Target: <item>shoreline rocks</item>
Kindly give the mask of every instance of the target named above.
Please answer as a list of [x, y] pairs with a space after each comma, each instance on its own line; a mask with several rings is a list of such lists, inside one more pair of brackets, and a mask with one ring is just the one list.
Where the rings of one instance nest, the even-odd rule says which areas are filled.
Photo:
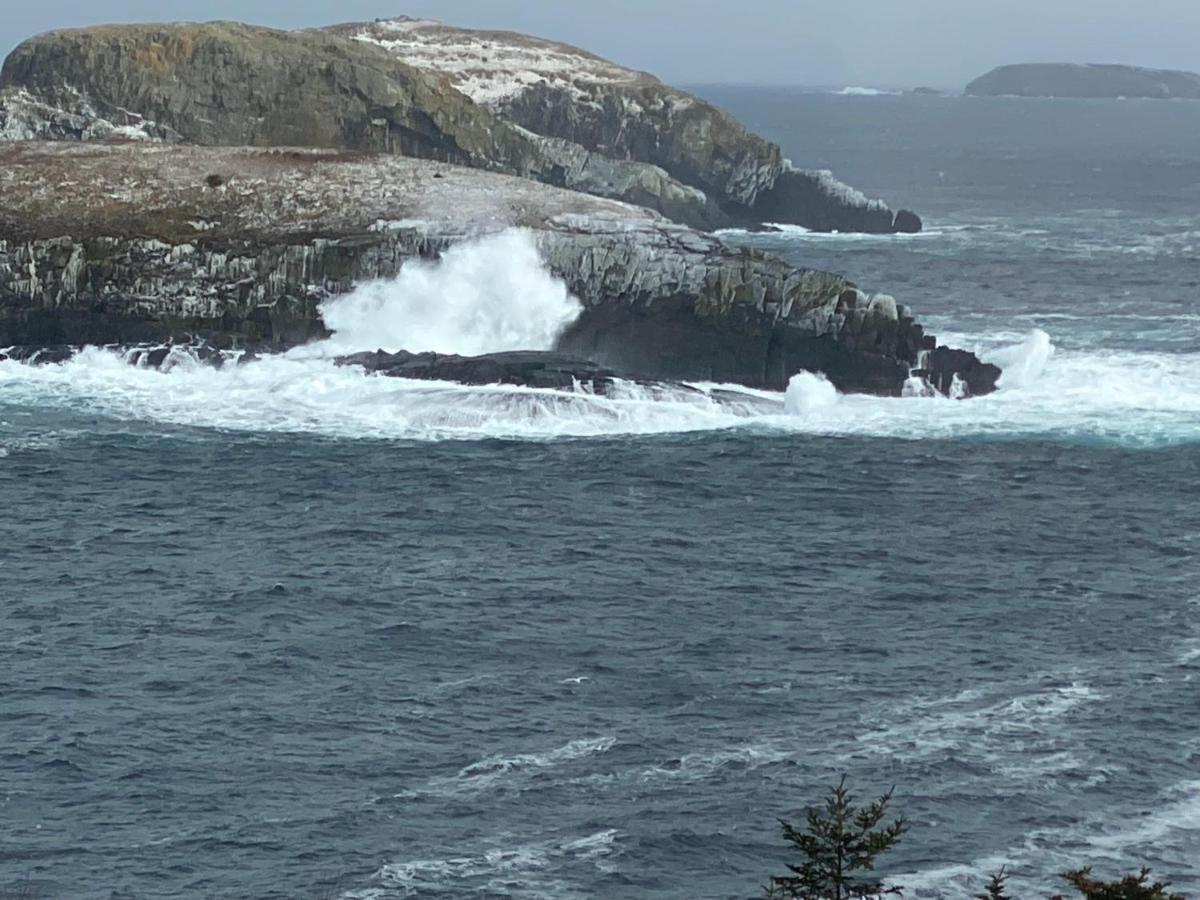
[[536, 351], [515, 351], [467, 356], [433, 353], [388, 352], [376, 350], [335, 357], [335, 364], [341, 366], [359, 366], [367, 372], [394, 377], [455, 382], [468, 385], [504, 384], [536, 388], [571, 389], [578, 387], [592, 393], [604, 394], [613, 381], [615, 373], [591, 361], [560, 353]]
[[[765, 253], [728, 246], [717, 237], [676, 224], [648, 210], [493, 173], [419, 160], [335, 151], [192, 147], [175, 145], [26, 142], [0, 146], [0, 332], [0, 346], [131, 343], [194, 335], [219, 347], [257, 345], [280, 350], [327, 335], [319, 305], [365, 281], [393, 278], [408, 260], [433, 259], [455, 244], [511, 228], [527, 229], [545, 265], [581, 301], [584, 311], [557, 348], [631, 377], [730, 380], [753, 386], [782, 387], [799, 370], [824, 371], [841, 390], [897, 395], [923, 352], [937, 347], [905, 307], [863, 294], [844, 276], [796, 267]], [[987, 393], [1000, 370], [984, 365], [973, 392]], [[931, 382], [949, 384], [958, 369], [931, 372]], [[976, 360], [945, 357], [956, 368]]]

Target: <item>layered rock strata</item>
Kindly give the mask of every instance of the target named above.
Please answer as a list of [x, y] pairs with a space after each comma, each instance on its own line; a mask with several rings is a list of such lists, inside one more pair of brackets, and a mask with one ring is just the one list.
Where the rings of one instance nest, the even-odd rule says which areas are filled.
[[780, 389], [800, 370], [824, 371], [840, 390], [899, 395], [914, 366], [929, 359], [928, 381], [944, 390], [979, 394], [991, 391], [1000, 372], [967, 354], [940, 354], [908, 309], [885, 296], [868, 297], [841, 275], [799, 268], [760, 252], [737, 248], [639, 207], [537, 184], [524, 179], [427, 161], [340, 151], [214, 148], [146, 143], [94, 144], [23, 142], [0, 146], [0, 346], [125, 343], [168, 338], [204, 337], [218, 346], [256, 343], [281, 350], [326, 334], [319, 305], [365, 281], [394, 277], [407, 260], [435, 257], [457, 242], [514, 227], [529, 230], [547, 267], [581, 302], [584, 310], [557, 348], [631, 377], [726, 381]]
[[302, 146], [385, 152], [499, 171], [652, 208], [675, 220], [704, 228], [774, 221], [823, 230], [887, 232], [921, 226], [918, 216], [902, 211], [902, 218], [824, 173], [794, 169], [777, 146], [750, 132], [723, 111], [691, 95], [567, 45], [511, 33], [467, 31], [421, 20], [402, 19], [290, 33], [235, 23], [106, 26], [54, 32], [25, 41], [10, 54], [0, 73], [0, 137], [82, 140], [115, 136], [215, 145]]

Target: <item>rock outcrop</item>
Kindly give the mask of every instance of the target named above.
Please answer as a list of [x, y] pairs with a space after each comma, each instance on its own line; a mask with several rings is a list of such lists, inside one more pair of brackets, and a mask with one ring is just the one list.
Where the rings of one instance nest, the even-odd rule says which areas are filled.
[[26, 40], [9, 55], [0, 71], [0, 87], [19, 90], [47, 106], [77, 116], [94, 115], [121, 128], [140, 131], [147, 137], [209, 145], [345, 148], [387, 152], [509, 172], [524, 176], [535, 175], [544, 161], [535, 142], [499, 121], [490, 110], [470, 101], [437, 73], [404, 65], [382, 49], [319, 32], [284, 32], [237, 23], [219, 22], [206, 24], [109, 26], [59, 31]]
[[1000, 66], [967, 85], [966, 94], [976, 96], [1005, 96], [1075, 98], [1114, 98], [1200, 99], [1200, 74], [1183, 71], [1150, 69], [1123, 65], [1027, 64]]
[[591, 361], [553, 352], [517, 351], [468, 356], [431, 353], [368, 351], [335, 358], [340, 366], [359, 366], [368, 372], [403, 378], [450, 381], [470, 385], [501, 384], [540, 388], [572, 389], [579, 385], [596, 394], [605, 394], [615, 378], [613, 372]]
[[649, 207], [676, 220], [704, 228], [772, 220], [823, 230], [892, 232], [897, 219], [882, 202], [870, 200], [824, 173], [792, 169], [775, 145], [751, 133], [721, 110], [691, 95], [577, 49], [523, 35], [468, 31], [419, 20], [400, 19], [290, 33], [234, 23], [108, 26], [54, 32], [27, 40], [11, 53], [0, 72], [0, 137], [72, 139], [127, 137], [227, 146], [304, 146], [386, 152], [498, 171]]
[[321, 302], [368, 280], [394, 277], [407, 260], [435, 257], [457, 242], [514, 227], [530, 230], [546, 267], [563, 280], [585, 309], [557, 348], [629, 377], [729, 381], [780, 389], [797, 370], [823, 371], [840, 390], [899, 395], [913, 369], [924, 362], [928, 382], [947, 391], [988, 392], [1000, 373], [969, 354], [940, 354], [908, 309], [883, 295], [868, 297], [842, 276], [800, 268], [758, 251], [736, 248], [642, 208], [538, 184], [530, 180], [434, 162], [343, 151], [215, 148], [150, 143], [90, 144], [23, 142], [0, 146], [0, 346], [132, 343], [151, 340], [205, 338], [217, 347], [252, 344], [284, 349], [327, 334], [319, 309]]
[[441, 72], [468, 96], [532, 133], [568, 142], [611, 160], [636, 161], [659, 167], [679, 182], [699, 189], [724, 212], [725, 223], [776, 222], [801, 225], [816, 230], [891, 233], [895, 216], [881, 201], [871, 200], [833, 179], [829, 172], [794, 169], [784, 158], [778, 146], [748, 131], [724, 111], [687, 92], [665, 85], [652, 75], [623, 67], [576, 47], [519, 33], [462, 29], [431, 20], [401, 17], [369, 23], [349, 23], [328, 29], [358, 41], [382, 47], [409, 64]]

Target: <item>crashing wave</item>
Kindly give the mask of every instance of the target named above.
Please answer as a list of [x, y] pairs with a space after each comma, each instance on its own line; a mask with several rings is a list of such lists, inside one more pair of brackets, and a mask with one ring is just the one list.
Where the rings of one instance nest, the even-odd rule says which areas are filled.
[[900, 92], [861, 86], [847, 86], [833, 93], [842, 96], [892, 96], [899, 95]]

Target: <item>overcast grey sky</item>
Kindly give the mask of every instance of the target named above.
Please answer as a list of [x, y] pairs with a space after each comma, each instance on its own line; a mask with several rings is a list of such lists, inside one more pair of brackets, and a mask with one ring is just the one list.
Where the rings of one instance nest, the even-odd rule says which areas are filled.
[[997, 64], [1034, 61], [1111, 62], [1200, 70], [1200, 0], [802, 0], [450, 0], [98, 0], [7, 0], [0, 22], [0, 52], [5, 53], [27, 36], [54, 28], [121, 21], [236, 19], [289, 28], [407, 14], [432, 17], [462, 26], [512, 29], [564, 40], [675, 82], [736, 82], [785, 84], [958, 87]]

